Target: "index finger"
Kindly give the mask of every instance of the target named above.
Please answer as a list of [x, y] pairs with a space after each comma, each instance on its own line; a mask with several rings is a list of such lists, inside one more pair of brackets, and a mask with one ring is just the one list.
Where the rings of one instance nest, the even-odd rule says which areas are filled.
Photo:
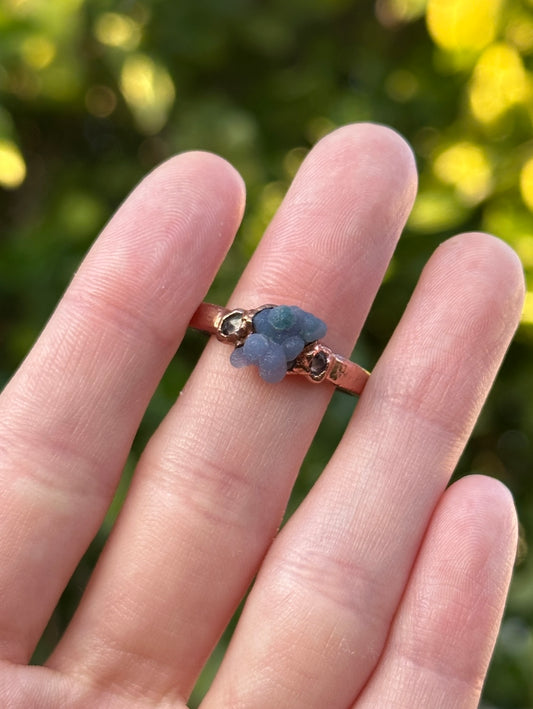
[[1, 656], [21, 663], [27, 660], [76, 564], [99, 527], [112, 496], [141, 417], [196, 308], [203, 297], [234, 235], [243, 211], [244, 193], [241, 178], [225, 161], [208, 153], [188, 153], [170, 160], [147, 177], [130, 196], [92, 248], [35, 347], [0, 397], [0, 483], [3, 495], [0, 525]]

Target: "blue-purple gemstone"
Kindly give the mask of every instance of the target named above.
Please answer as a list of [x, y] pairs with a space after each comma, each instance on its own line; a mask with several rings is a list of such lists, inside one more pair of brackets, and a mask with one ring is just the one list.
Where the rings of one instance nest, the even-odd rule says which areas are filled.
[[281, 381], [287, 370], [288, 364], [298, 357], [306, 345], [324, 336], [327, 328], [324, 322], [296, 306], [281, 305], [270, 308], [265, 308], [256, 314], [253, 319], [253, 333], [248, 336], [242, 347], [237, 348], [231, 355], [230, 360], [233, 366], [240, 367], [253, 364], [258, 366], [260, 375], [264, 380], [272, 383]]

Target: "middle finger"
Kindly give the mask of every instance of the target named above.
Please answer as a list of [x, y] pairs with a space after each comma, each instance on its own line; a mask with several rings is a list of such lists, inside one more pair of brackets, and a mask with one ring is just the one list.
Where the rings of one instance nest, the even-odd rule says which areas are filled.
[[[127, 688], [130, 694], [161, 696], [175, 693], [187, 696], [200, 670], [255, 573], [279, 525], [293, 482], [332, 392], [328, 385], [314, 388], [296, 376], [276, 385], [263, 383], [252, 370], [230, 370], [228, 348], [215, 341], [210, 343], [181, 397], [150, 442], [140, 462], [126, 503], [80, 608], [52, 660], [52, 666], [84, 676], [101, 685]], [[403, 141], [394, 132], [370, 124], [343, 128], [320, 142], [308, 156], [232, 297], [233, 306], [254, 307], [267, 302], [297, 304], [329, 323], [327, 343], [336, 351], [348, 355], [367, 313], [412, 204], [417, 180], [412, 155]]]

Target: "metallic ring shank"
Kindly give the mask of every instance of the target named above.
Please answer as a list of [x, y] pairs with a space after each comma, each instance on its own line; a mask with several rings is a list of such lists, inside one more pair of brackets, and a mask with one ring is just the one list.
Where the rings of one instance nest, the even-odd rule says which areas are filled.
[[209, 303], [202, 303], [195, 312], [189, 324], [190, 327], [207, 333], [211, 335], [218, 335], [222, 320], [230, 311], [224, 307]]

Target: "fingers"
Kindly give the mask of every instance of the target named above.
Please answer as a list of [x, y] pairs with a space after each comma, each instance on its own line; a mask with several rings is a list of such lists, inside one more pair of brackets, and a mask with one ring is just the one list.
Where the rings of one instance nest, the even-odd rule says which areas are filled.
[[[332, 391], [291, 377], [276, 385], [263, 383], [254, 370], [233, 370], [229, 363], [230, 348], [212, 340], [181, 397], [152, 440], [141, 461], [122, 513], [77, 615], [51, 661], [51, 666], [105, 685], [121, 686], [141, 694], [148, 685], [153, 696], [186, 695], [252, 578], [279, 525], [294, 480]], [[394, 133], [381, 127], [360, 125], [340, 130], [320, 142], [308, 156], [232, 297], [232, 304], [250, 308], [267, 302], [297, 304], [325, 320], [330, 327], [325, 341], [342, 354], [349, 353], [384, 272], [412, 202], [416, 179], [412, 155], [403, 141]]]
[[203, 707], [207, 709], [236, 701], [258, 709], [274, 706], [344, 708], [351, 703], [367, 682], [383, 651], [391, 624], [429, 520], [461, 452], [519, 318], [523, 293], [523, 278], [517, 258], [505, 244], [485, 235], [463, 235], [444, 244], [429, 262], [401, 322], [367, 384], [347, 432], [321, 478], [271, 548], [244, 611], [228, 653]]
[[474, 709], [478, 707], [484, 679], [499, 627], [516, 552], [517, 524], [513, 501], [507, 489], [493, 479], [473, 476], [457, 482], [443, 496], [432, 519], [393, 625], [386, 647], [377, 669], [356, 704], [358, 709], [373, 709], [378, 706], [411, 707], [430, 707], [434, 709]]
[[235, 233], [243, 208], [242, 181], [229, 165], [214, 156], [199, 153], [183, 155], [164, 164], [139, 185], [104, 231], [85, 260], [44, 333], [0, 399], [0, 481], [3, 497], [0, 532], [1, 653], [5, 660], [26, 661], [77, 562], [97, 530], [111, 498], [143, 412], [188, 323], [190, 316], [204, 295]]

